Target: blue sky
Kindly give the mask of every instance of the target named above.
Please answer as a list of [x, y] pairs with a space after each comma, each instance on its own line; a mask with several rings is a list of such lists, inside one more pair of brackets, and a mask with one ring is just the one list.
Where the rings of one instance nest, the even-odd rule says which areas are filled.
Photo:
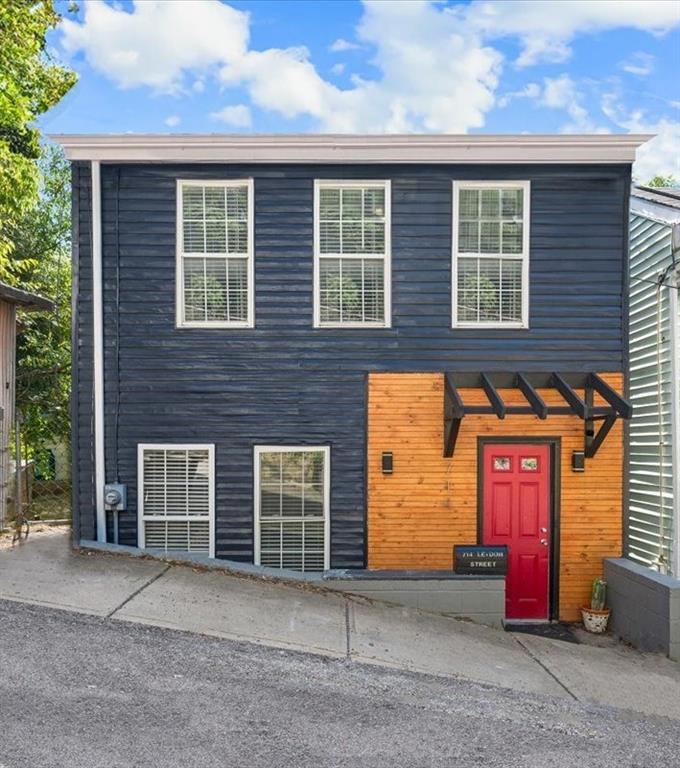
[[660, 136], [640, 154], [637, 172], [641, 178], [657, 172], [680, 174], [680, 3], [675, 0], [558, 0], [473, 0], [469, 2], [314, 0], [239, 2], [212, 0], [152, 0], [116, 2], [84, 0], [77, 14], [69, 13], [65, 2], [57, 4], [65, 19], [48, 39], [54, 54], [77, 70], [80, 82], [61, 104], [44, 117], [40, 126], [48, 132], [417, 132], [652, 132]]

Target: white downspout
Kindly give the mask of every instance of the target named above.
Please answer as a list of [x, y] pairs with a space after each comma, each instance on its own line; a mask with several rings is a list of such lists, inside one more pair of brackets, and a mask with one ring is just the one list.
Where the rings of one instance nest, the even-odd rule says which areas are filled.
[[104, 504], [105, 467], [104, 430], [104, 350], [103, 327], [103, 282], [102, 259], [101, 196], [100, 161], [92, 161], [92, 268], [93, 290], [93, 372], [94, 406], [94, 459], [96, 524], [97, 542], [106, 543], [106, 515]]

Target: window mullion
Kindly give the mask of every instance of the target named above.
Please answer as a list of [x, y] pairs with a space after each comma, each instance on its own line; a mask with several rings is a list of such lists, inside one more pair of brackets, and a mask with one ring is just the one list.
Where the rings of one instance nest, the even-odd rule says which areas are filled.
[[208, 313], [208, 296], [207, 273], [207, 258], [204, 256], [202, 260], [203, 262], [203, 295], [204, 315], [204, 319], [206, 322], [209, 320]]
[[226, 313], [227, 322], [231, 322], [231, 313], [230, 290], [230, 280], [229, 259], [227, 256], [224, 260], [225, 274]]
[[341, 254], [344, 253], [343, 223], [343, 192], [342, 187], [339, 191], [339, 249]]

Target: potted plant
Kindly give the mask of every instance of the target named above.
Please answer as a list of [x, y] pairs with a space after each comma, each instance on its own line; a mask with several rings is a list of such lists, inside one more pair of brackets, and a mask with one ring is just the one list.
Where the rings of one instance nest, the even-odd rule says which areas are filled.
[[610, 611], [606, 606], [606, 592], [607, 586], [606, 581], [600, 578], [596, 578], [593, 582], [591, 593], [591, 603], [590, 607], [582, 607], [581, 611], [583, 620], [584, 628], [588, 631], [594, 633], [604, 633], [607, 627]]

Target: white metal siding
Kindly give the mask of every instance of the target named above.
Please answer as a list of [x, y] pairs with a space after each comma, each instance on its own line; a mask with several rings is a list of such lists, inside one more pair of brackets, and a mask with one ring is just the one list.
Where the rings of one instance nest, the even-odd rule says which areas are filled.
[[658, 291], [654, 283], [671, 262], [671, 227], [633, 213], [631, 217], [630, 244], [630, 398], [634, 408], [633, 418], [630, 423], [629, 490], [629, 508], [627, 554], [633, 559], [665, 571], [671, 556], [673, 493], [672, 433], [672, 398], [670, 289], [665, 287]]

